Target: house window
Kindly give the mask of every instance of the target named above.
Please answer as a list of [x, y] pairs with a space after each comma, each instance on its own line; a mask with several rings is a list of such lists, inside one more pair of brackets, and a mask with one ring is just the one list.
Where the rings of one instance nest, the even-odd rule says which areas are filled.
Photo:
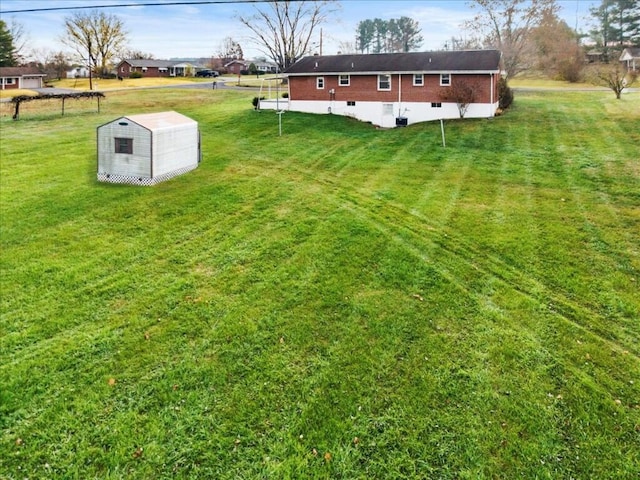
[[158, 69], [159, 71], [160, 72], [166, 73], [169, 70], [166, 68], [161, 67]]
[[147, 67], [142, 67], [142, 72], [146, 72], [148, 70]]
[[414, 74], [413, 79], [413, 85], [416, 86], [423, 86], [424, 84], [424, 75], [422, 74]]
[[356, 104], [356, 102], [354, 101], [347, 101], [347, 106], [355, 106]]
[[378, 76], [378, 90], [387, 91], [391, 90], [391, 75], [382, 74]]
[[449, 86], [451, 83], [451, 78], [450, 74], [441, 74], [440, 77], [440, 85], [443, 86]]
[[431, 105], [432, 108], [441, 108], [442, 106], [441, 102], [432, 102]]
[[316, 88], [319, 89], [324, 89], [324, 77], [317, 77], [316, 80]]
[[339, 85], [342, 86], [349, 86], [350, 84], [350, 75], [340, 75], [339, 78]]
[[15, 78], [6, 78], [5, 80], [5, 84], [10, 85], [15, 84]]
[[115, 153], [128, 154], [133, 154], [133, 138], [121, 138], [115, 137]]

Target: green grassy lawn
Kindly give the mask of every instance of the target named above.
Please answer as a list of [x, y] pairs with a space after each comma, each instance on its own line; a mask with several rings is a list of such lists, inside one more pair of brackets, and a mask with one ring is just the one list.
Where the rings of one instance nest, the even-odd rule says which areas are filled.
[[[0, 117], [0, 315], [0, 478], [150, 478], [537, 479], [636, 479], [640, 466], [640, 108], [640, 95], [632, 92], [617, 102], [609, 91], [519, 94], [511, 111], [493, 120], [446, 121], [447, 147], [443, 149], [437, 122], [384, 131], [343, 117], [285, 113], [281, 138], [275, 112], [252, 110], [250, 92], [195, 90], [139, 90], [108, 93], [98, 114], [85, 106], [61, 118], [55, 111], [25, 110], [19, 122]], [[96, 127], [121, 115], [174, 109], [200, 122], [204, 160], [196, 171], [150, 188], [103, 184], [96, 182]]]

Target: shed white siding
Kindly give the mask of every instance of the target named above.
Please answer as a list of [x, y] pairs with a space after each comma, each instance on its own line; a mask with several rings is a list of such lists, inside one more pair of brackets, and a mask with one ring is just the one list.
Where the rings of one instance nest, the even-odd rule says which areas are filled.
[[[135, 115], [122, 117], [99, 127], [97, 133], [98, 163], [98, 180], [114, 183], [123, 183], [151, 185], [168, 179], [196, 168], [200, 159], [200, 142], [197, 122], [176, 112], [163, 112], [159, 113]], [[118, 153], [118, 139], [129, 139], [131, 146], [131, 153]]]

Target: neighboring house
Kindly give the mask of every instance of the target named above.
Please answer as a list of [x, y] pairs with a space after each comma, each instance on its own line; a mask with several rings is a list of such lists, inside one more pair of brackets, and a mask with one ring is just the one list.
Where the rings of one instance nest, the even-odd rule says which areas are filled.
[[[460, 118], [457, 102], [448, 99], [452, 91], [462, 85], [471, 85], [475, 93], [475, 98], [466, 111], [465, 118], [488, 118], [494, 116], [499, 104], [498, 93], [498, 83], [502, 73], [501, 53], [496, 50], [469, 50], [384, 54], [317, 56], [303, 58], [285, 70], [289, 85], [288, 110], [321, 114], [329, 113], [348, 116], [383, 127], [390, 127], [446, 118]], [[279, 100], [278, 107], [272, 102], [260, 102], [260, 108], [282, 108], [286, 101]]]
[[193, 76], [200, 66], [192, 63], [181, 61], [160, 60], [150, 59], [124, 59], [117, 66], [117, 75], [120, 77], [130, 77], [133, 72], [138, 72], [144, 77], [182, 77]]
[[237, 59], [229, 62], [224, 65], [224, 69], [225, 68], [229, 74], [234, 74], [239, 75], [241, 71], [248, 70], [250, 64], [243, 60], [237, 60]]
[[197, 168], [200, 161], [200, 136], [197, 122], [174, 111], [133, 115], [118, 118], [97, 128], [97, 139], [98, 161], [97, 179], [104, 182], [140, 185], [153, 185]]
[[640, 71], [640, 47], [628, 47], [623, 50], [621, 55], [619, 59], [625, 66], [628, 71]]
[[34, 67], [0, 67], [0, 90], [17, 89], [34, 89], [43, 88], [43, 79], [47, 76]]
[[276, 63], [271, 62], [256, 60], [249, 62], [249, 66], [250, 66], [252, 62], [255, 66], [257, 71], [259, 71], [267, 73], [277, 73], [278, 71], [278, 67]]
[[66, 78], [88, 78], [89, 76], [89, 70], [87, 67], [83, 66], [74, 66], [72, 69], [66, 72]]

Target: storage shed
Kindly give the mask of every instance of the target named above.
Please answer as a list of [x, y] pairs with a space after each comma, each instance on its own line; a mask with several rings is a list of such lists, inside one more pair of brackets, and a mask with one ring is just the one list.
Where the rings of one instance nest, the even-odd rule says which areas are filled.
[[153, 185], [197, 168], [201, 158], [199, 129], [196, 121], [174, 111], [125, 116], [114, 120], [97, 128], [97, 175], [98, 181], [139, 185]]

